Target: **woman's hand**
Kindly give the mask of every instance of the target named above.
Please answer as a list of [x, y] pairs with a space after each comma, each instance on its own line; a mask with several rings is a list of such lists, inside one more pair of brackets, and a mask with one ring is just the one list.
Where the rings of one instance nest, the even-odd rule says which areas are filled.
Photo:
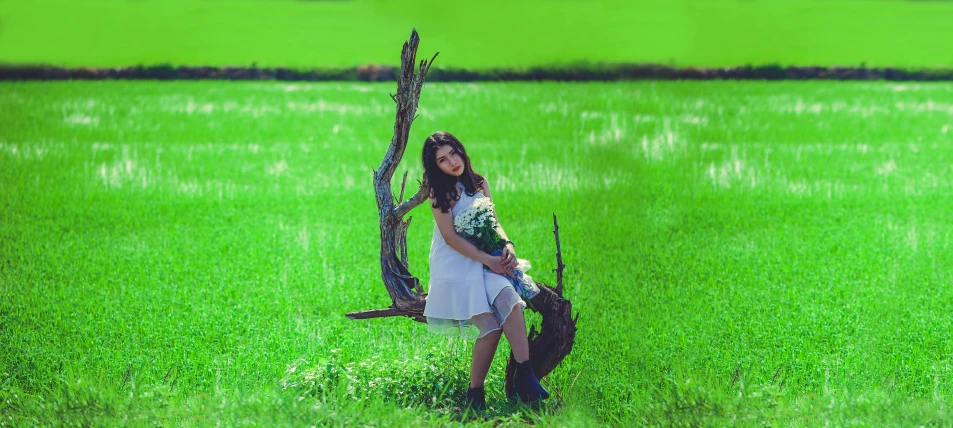
[[518, 263], [513, 244], [509, 243], [504, 247], [501, 257], [503, 266], [508, 270], [517, 268]]
[[516, 279], [510, 271], [503, 262], [503, 256], [492, 256], [485, 253], [485, 259], [484, 264], [489, 267], [491, 271], [497, 274], [503, 275], [511, 278]]

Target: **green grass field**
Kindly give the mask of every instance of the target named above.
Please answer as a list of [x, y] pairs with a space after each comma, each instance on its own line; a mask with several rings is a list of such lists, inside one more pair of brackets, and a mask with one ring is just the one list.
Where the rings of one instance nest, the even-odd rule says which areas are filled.
[[264, 0], [195, 1], [67, 0], [0, 0], [0, 63], [109, 67], [165, 64], [188, 65], [290, 67], [346, 67], [367, 63], [399, 65], [399, 46], [415, 26], [422, 36], [421, 55], [442, 52], [435, 66], [468, 68], [550, 66], [586, 61], [592, 63], [656, 63], [668, 65], [714, 67], [769, 64], [796, 65], [899, 67], [953, 67], [953, 24], [953, 2], [889, 0], [781, 0], [763, 1], [717, 0], [582, 1], [578, 0], [509, 2], [497, 0], [448, 4], [442, 1], [401, 2], [376, 0], [336, 1]]
[[[567, 295], [581, 315], [574, 352], [543, 382], [556, 396], [540, 409], [515, 408], [503, 402], [501, 381], [508, 346], [502, 343], [488, 382], [491, 414], [484, 427], [536, 421], [544, 426], [619, 425], [953, 425], [953, 291], [950, 287], [953, 244], [948, 218], [953, 180], [953, 84], [691, 82], [607, 84], [427, 84], [400, 174], [420, 175], [419, 152], [423, 139], [437, 129], [452, 131], [466, 144], [475, 168], [490, 178], [502, 223], [537, 280], [554, 284], [553, 211], [559, 216]], [[212, 82], [0, 83], [0, 426], [69, 425], [309, 425], [436, 426], [461, 420], [453, 406], [462, 396], [468, 377], [469, 345], [430, 335], [425, 326], [405, 319], [347, 320], [343, 313], [389, 305], [379, 272], [379, 241], [371, 170], [378, 167], [393, 130], [392, 84], [304, 84]], [[426, 205], [416, 208], [408, 239], [411, 268], [426, 284], [433, 219]]]

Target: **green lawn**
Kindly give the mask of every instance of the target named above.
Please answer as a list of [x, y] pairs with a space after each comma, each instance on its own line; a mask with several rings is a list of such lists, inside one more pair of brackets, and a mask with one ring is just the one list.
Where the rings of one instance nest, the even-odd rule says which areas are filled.
[[[953, 109], [951, 85], [823, 82], [642, 82], [586, 84], [427, 84], [400, 174], [420, 175], [419, 152], [424, 137], [440, 128], [455, 133], [467, 146], [475, 168], [492, 180], [500, 220], [538, 281], [555, 282], [551, 214], [559, 215], [567, 295], [581, 315], [574, 352], [543, 382], [556, 396], [539, 410], [506, 406], [500, 385], [508, 346], [501, 345], [488, 383], [491, 418], [485, 426], [538, 419], [544, 426], [609, 425], [898, 425], [953, 424], [953, 291], [950, 287], [953, 246], [948, 217], [953, 207]], [[347, 320], [343, 313], [389, 305], [379, 272], [379, 238], [371, 170], [378, 167], [393, 130], [392, 84], [237, 82], [6, 82], [0, 90], [0, 427], [51, 424], [206, 426], [221, 419], [226, 425], [442, 425], [461, 418], [453, 407], [467, 385], [469, 344], [446, 341], [408, 319]], [[414, 210], [408, 239], [411, 268], [426, 284], [433, 219], [424, 205]]]
[[399, 65], [399, 48], [414, 26], [422, 33], [421, 56], [442, 52], [437, 67], [521, 67], [578, 63], [646, 62], [680, 66], [800, 65], [902, 67], [953, 67], [953, 24], [953, 2], [886, 0], [783, 0], [761, 1], [719, 0], [582, 1], [578, 0], [510, 2], [498, 0], [458, 3], [428, 0], [413, 3], [373, 0], [338, 1], [262, 0], [209, 1], [47, 0], [0, 0], [0, 63], [110, 67], [163, 64], [188, 65], [287, 67], [333, 67], [375, 63]]

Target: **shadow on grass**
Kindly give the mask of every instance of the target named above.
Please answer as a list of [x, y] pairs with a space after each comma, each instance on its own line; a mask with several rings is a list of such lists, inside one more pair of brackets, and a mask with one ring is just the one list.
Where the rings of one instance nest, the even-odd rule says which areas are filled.
[[552, 413], [559, 407], [558, 395], [554, 393], [548, 401], [533, 403], [522, 403], [505, 397], [503, 391], [503, 372], [496, 373], [491, 369], [485, 384], [488, 409], [479, 413], [464, 409], [463, 404], [469, 384], [469, 362], [455, 357], [439, 357], [434, 353], [429, 353], [423, 358], [415, 357], [404, 360], [388, 361], [376, 356], [367, 361], [342, 362], [333, 351], [331, 355], [314, 362], [299, 360], [289, 366], [280, 387], [286, 392], [294, 394], [297, 400], [313, 399], [325, 402], [341, 402], [345, 400], [362, 400], [377, 399], [395, 404], [403, 408], [425, 408], [436, 411], [456, 421], [465, 421], [481, 419], [518, 419], [523, 422], [539, 422], [540, 418]]

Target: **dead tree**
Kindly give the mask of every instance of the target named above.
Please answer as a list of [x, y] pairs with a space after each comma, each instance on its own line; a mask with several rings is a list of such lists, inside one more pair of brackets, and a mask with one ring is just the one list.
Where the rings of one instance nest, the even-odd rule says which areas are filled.
[[[405, 214], [428, 199], [428, 183], [425, 175], [416, 193], [407, 200], [403, 201], [407, 172], [403, 176], [399, 197], [395, 199], [391, 187], [391, 181], [405, 151], [411, 125], [415, 119], [420, 95], [425, 77], [436, 57], [416, 63], [416, 53], [419, 43], [419, 37], [415, 29], [401, 51], [401, 69], [397, 79], [397, 93], [390, 96], [396, 104], [396, 115], [393, 137], [379, 169], [374, 171], [374, 185], [379, 214], [382, 279], [393, 303], [389, 308], [346, 313], [351, 320], [395, 316], [407, 316], [419, 322], [427, 322], [423, 314], [426, 296], [418, 280], [408, 269], [406, 234], [412, 217], [402, 220]], [[530, 307], [542, 315], [541, 331], [536, 331], [535, 326], [529, 331], [529, 345], [533, 368], [538, 377], [542, 378], [552, 371], [572, 349], [578, 316], [572, 317], [571, 302], [562, 297], [562, 272], [565, 267], [562, 262], [557, 223], [554, 213], [554, 229], [557, 251], [557, 285], [554, 289], [537, 281], [540, 293], [530, 301]], [[516, 363], [511, 356], [506, 372], [507, 381], [512, 377]], [[508, 387], [506, 394], [511, 395]]]

